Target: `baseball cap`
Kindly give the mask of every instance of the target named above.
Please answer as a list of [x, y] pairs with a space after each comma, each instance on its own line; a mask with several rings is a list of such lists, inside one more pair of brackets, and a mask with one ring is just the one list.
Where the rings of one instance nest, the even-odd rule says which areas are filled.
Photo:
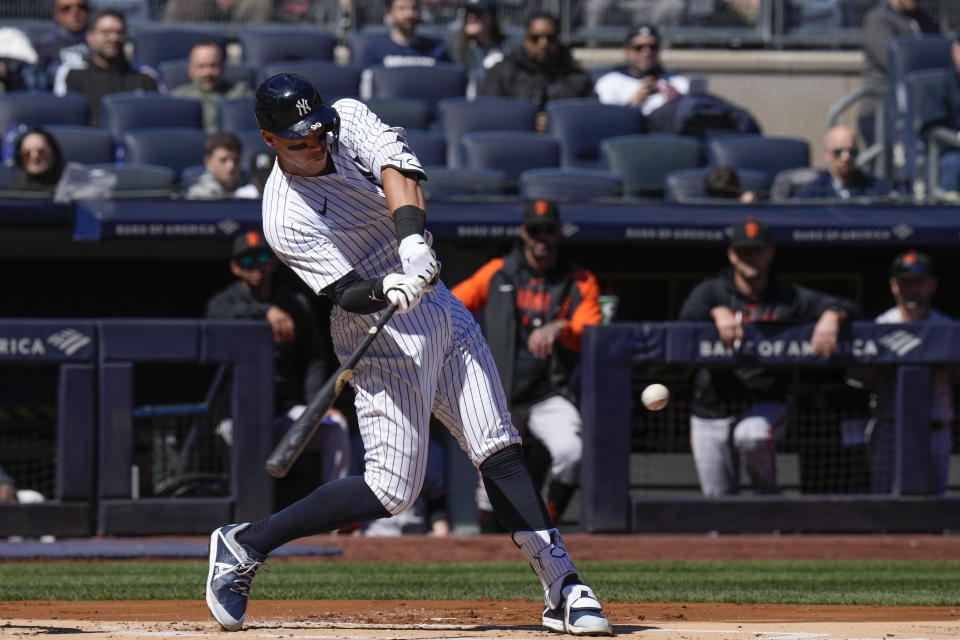
[[660, 37], [659, 33], [654, 25], [646, 23], [641, 23], [631, 27], [628, 32], [626, 42], [630, 42], [634, 38], [639, 36], [646, 37], [655, 37], [659, 43]]
[[544, 200], [533, 200], [526, 203], [524, 211], [523, 226], [530, 226], [546, 224], [560, 224], [558, 209], [555, 203]]
[[765, 223], [751, 218], [747, 218], [735, 226], [731, 237], [730, 246], [734, 248], [749, 247], [774, 246], [769, 229]]
[[233, 241], [231, 257], [235, 259], [245, 254], [265, 250], [269, 250], [269, 246], [265, 241], [262, 234], [256, 231], [249, 231], [236, 236]]
[[891, 264], [890, 271], [891, 277], [934, 277], [934, 272], [932, 262], [926, 254], [914, 250], [910, 250], [895, 257]]

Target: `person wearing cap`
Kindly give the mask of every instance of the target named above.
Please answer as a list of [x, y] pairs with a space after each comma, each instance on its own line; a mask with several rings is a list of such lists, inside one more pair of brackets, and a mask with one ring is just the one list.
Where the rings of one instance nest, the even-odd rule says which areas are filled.
[[[313, 397], [334, 370], [332, 349], [320, 328], [317, 317], [305, 296], [286, 287], [277, 276], [279, 264], [260, 232], [252, 231], [237, 235], [233, 241], [229, 268], [236, 280], [209, 298], [206, 304], [205, 317], [213, 319], [251, 319], [267, 321], [272, 332], [274, 348], [274, 411], [276, 418], [274, 425], [278, 438], [304, 410], [307, 400]], [[333, 408], [325, 418], [321, 428], [310, 443], [310, 450], [321, 453], [323, 482], [329, 482], [345, 476], [349, 467], [350, 455], [348, 425], [343, 413]], [[228, 444], [232, 442], [232, 422], [218, 425], [218, 432]], [[307, 478], [308, 489], [316, 487], [315, 479]], [[278, 491], [297, 491], [288, 483]]]
[[796, 199], [822, 198], [826, 199], [875, 198], [886, 198], [896, 194], [890, 183], [863, 172], [855, 163], [859, 151], [854, 130], [846, 125], [836, 125], [828, 130], [824, 138], [823, 156], [827, 169], [819, 172], [812, 181], [800, 187], [792, 197]]
[[679, 96], [688, 94], [690, 90], [689, 78], [669, 72], [662, 67], [659, 55], [661, 42], [659, 32], [652, 24], [638, 24], [630, 29], [624, 48], [626, 64], [603, 75], [596, 81], [595, 91], [600, 101], [606, 104], [624, 105], [639, 108], [646, 116]]
[[242, 175], [240, 160], [242, 149], [242, 144], [238, 137], [232, 132], [218, 132], [208, 137], [205, 143], [204, 165], [205, 170], [198, 180], [187, 189], [185, 197], [189, 199], [221, 199], [234, 197], [235, 191], [239, 188]]
[[504, 55], [505, 37], [500, 28], [495, 0], [461, 0], [461, 23], [455, 34], [448, 40], [447, 49], [454, 61], [466, 70], [468, 78], [466, 97], [471, 100], [475, 97], [480, 83], [486, 71], [503, 59]]
[[[895, 465], [897, 442], [895, 428], [896, 375], [893, 368], [873, 367], [860, 367], [852, 377], [871, 390], [872, 426], [866, 431], [871, 473], [871, 490], [875, 493], [891, 493], [894, 489]], [[951, 317], [931, 307], [931, 300], [937, 288], [937, 280], [930, 257], [915, 250], [910, 250], [896, 256], [891, 263], [889, 273], [889, 286], [895, 305], [875, 318], [875, 322], [882, 324], [953, 323]], [[942, 495], [946, 488], [949, 460], [953, 445], [951, 427], [955, 415], [952, 388], [958, 377], [956, 368], [943, 366], [930, 368], [929, 404], [930, 408], [928, 493], [932, 495]]]
[[265, 151], [256, 154], [251, 159], [249, 168], [247, 173], [248, 183], [235, 191], [234, 196], [238, 198], [251, 199], [261, 199], [266, 182], [271, 172], [276, 159], [274, 153]]
[[[578, 395], [575, 383], [575, 372], [579, 362], [580, 342], [584, 327], [601, 321], [598, 284], [593, 274], [580, 266], [561, 250], [562, 229], [556, 204], [542, 200], [526, 202], [519, 242], [506, 256], [492, 259], [451, 291], [473, 314], [483, 310], [488, 330], [487, 339], [506, 391], [512, 414], [521, 432], [538, 439], [547, 449], [551, 459], [550, 480], [547, 492], [547, 507], [554, 524], [559, 521], [578, 483], [580, 461], [582, 456], [581, 419], [577, 406]], [[485, 509], [485, 497], [482, 484], [478, 487], [482, 529], [486, 531], [497, 530], [489, 508]]]
[[[738, 460], [743, 460], [755, 493], [773, 494], [779, 492], [775, 469], [775, 443], [785, 430], [790, 373], [743, 365], [732, 369], [702, 368], [696, 370], [690, 424], [691, 447], [701, 489], [705, 496], [716, 497], [737, 494], [740, 488]], [[769, 228], [761, 221], [748, 218], [735, 226], [726, 252], [729, 265], [717, 276], [698, 283], [681, 306], [678, 321], [712, 321], [724, 346], [738, 350], [744, 338], [743, 325], [747, 323], [774, 322], [815, 322], [810, 340], [813, 351], [822, 358], [829, 358], [836, 349], [840, 325], [859, 312], [851, 301], [815, 291], [778, 278], [772, 269], [775, 250]], [[747, 409], [741, 412], [742, 400], [747, 400]]]
[[532, 101], [539, 107], [534, 129], [539, 133], [546, 132], [545, 106], [548, 101], [564, 98], [589, 97], [594, 95], [592, 79], [573, 58], [569, 48], [560, 41], [560, 27], [558, 18], [553, 14], [542, 11], [535, 11], [526, 18], [524, 39], [521, 47], [508, 53], [505, 58], [487, 71], [479, 89], [479, 95], [503, 96], [527, 99]]

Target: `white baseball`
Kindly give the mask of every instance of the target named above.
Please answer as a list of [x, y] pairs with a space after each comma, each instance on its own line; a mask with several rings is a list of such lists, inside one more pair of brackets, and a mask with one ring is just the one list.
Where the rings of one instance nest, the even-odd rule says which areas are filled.
[[656, 383], [648, 386], [644, 389], [641, 395], [641, 400], [646, 409], [653, 411], [659, 411], [666, 407], [670, 399], [670, 393], [668, 388], [662, 384]]

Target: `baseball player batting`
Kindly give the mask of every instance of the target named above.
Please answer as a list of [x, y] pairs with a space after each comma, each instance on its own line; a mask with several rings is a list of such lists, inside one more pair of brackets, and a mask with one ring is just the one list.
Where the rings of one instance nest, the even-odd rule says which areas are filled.
[[384, 125], [364, 104], [348, 98], [326, 105], [313, 85], [300, 75], [279, 74], [265, 80], [256, 91], [254, 107], [263, 140], [277, 152], [277, 161], [263, 193], [263, 233], [276, 254], [316, 293], [329, 296], [335, 302], [331, 317], [331, 337], [341, 362], [354, 350], [389, 303], [398, 309], [353, 371], [350, 382], [355, 391], [360, 433], [367, 453], [364, 473], [321, 485], [308, 496], [258, 523], [229, 524], [212, 532], [205, 598], [212, 614], [225, 630], [241, 629], [252, 580], [272, 550], [296, 538], [334, 530], [348, 524], [399, 514], [413, 504], [421, 489], [425, 475], [431, 410], [446, 426], [480, 472], [496, 513], [509, 531], [543, 585], [545, 600], [542, 622], [550, 630], [579, 635], [609, 635], [611, 628], [592, 589], [581, 581], [520, 454], [520, 437], [511, 421], [500, 379], [477, 323], [437, 277], [439, 268], [425, 224], [425, 200], [418, 181], [426, 177], [418, 160], [406, 143], [404, 129]]

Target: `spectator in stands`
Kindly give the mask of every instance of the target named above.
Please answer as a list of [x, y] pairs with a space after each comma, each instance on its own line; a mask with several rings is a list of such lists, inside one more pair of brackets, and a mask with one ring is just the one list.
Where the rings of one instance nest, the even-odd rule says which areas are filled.
[[[942, 125], [957, 130], [960, 134], [960, 32], [951, 47], [951, 54], [953, 73], [946, 74], [943, 91], [945, 120]], [[956, 198], [960, 198], [960, 155], [960, 150], [948, 148], [941, 153], [939, 164], [939, 186], [944, 190]]]
[[189, 199], [220, 199], [234, 197], [237, 190], [240, 186], [242, 171], [240, 161], [242, 150], [242, 144], [238, 137], [232, 132], [218, 132], [208, 137], [205, 144], [205, 150], [204, 161], [205, 171], [196, 182], [188, 188], [185, 196]]
[[15, 484], [13, 478], [10, 476], [0, 466], [0, 503], [5, 502], [17, 502], [17, 494]]
[[51, 66], [69, 61], [79, 62], [87, 55], [86, 34], [90, 9], [88, 0], [56, 0], [53, 8], [55, 25], [37, 39], [35, 46], [38, 56], [38, 65], [48, 73], [52, 73]]
[[144, 66], [133, 65], [127, 60], [124, 49], [127, 41], [126, 23], [123, 14], [113, 9], [104, 9], [93, 15], [85, 38], [89, 48], [89, 56], [83, 62], [62, 64], [57, 70], [54, 85], [54, 94], [79, 93], [85, 95], [90, 103], [90, 126], [100, 126], [101, 100], [106, 94], [134, 91], [156, 92], [158, 88], [157, 75], [154, 70]]
[[386, 18], [390, 26], [389, 33], [371, 38], [366, 44], [360, 56], [359, 67], [366, 68], [376, 65], [382, 65], [387, 67], [406, 66], [432, 66], [439, 62], [449, 62], [450, 60], [443, 42], [436, 39], [417, 35], [416, 30], [421, 21], [419, 0], [386, 0]]
[[[939, 32], [935, 19], [918, 7], [918, 0], [881, 0], [865, 14], [863, 25], [864, 57], [864, 65], [862, 74], [863, 86], [883, 91], [886, 87], [887, 71], [887, 44], [891, 38], [904, 35], [917, 35]], [[875, 113], [878, 105], [884, 98], [865, 97], [861, 103], [858, 122], [858, 129], [868, 146], [874, 144]]]
[[827, 169], [819, 172], [812, 181], [800, 187], [792, 198], [797, 199], [826, 198], [833, 199], [846, 199], [864, 197], [890, 197], [894, 192], [893, 188], [885, 181], [865, 173], [856, 166], [855, 162], [858, 152], [855, 133], [852, 128], [842, 125], [837, 125], [828, 130], [824, 139], [823, 157], [827, 165]]
[[[765, 370], [753, 364], [743, 363], [731, 369], [703, 368], [695, 373], [690, 436], [693, 456], [702, 492], [709, 497], [732, 495], [739, 492], [739, 460], [743, 460], [756, 493], [779, 493], [775, 470], [775, 442], [785, 429], [790, 375], [788, 371]], [[735, 227], [726, 253], [730, 265], [719, 274], [698, 284], [683, 303], [678, 319], [685, 321], [708, 321], [714, 324], [724, 346], [737, 352], [744, 340], [743, 324], [761, 322], [815, 322], [810, 341], [813, 351], [825, 359], [835, 352], [840, 325], [857, 312], [852, 302], [814, 291], [777, 278], [771, 267], [775, 252], [770, 231], [762, 222], [748, 218]], [[740, 407], [745, 400], [747, 409], [741, 412]]]
[[755, 192], [743, 189], [738, 175], [733, 167], [724, 166], [713, 169], [704, 176], [704, 189], [709, 197], [721, 199], [734, 199], [746, 204], [756, 202], [757, 196]]
[[542, 134], [546, 129], [546, 116], [544, 109], [547, 102], [556, 99], [593, 96], [592, 79], [574, 60], [568, 47], [559, 41], [559, 20], [548, 12], [537, 11], [528, 16], [525, 25], [525, 33], [522, 47], [506, 55], [505, 59], [488, 70], [481, 85], [480, 94], [523, 98], [531, 100], [537, 105], [539, 111], [536, 122], [536, 130]]
[[[579, 468], [582, 455], [581, 418], [577, 405], [578, 396], [575, 373], [579, 363], [580, 343], [584, 326], [600, 323], [599, 287], [593, 274], [579, 266], [561, 250], [561, 224], [556, 204], [541, 200], [526, 203], [520, 235], [521, 241], [506, 257], [493, 259], [451, 290], [470, 312], [485, 310], [488, 343], [506, 392], [514, 422], [525, 436], [536, 437], [548, 450], [552, 461], [551, 476], [547, 491], [547, 508], [554, 525], [559, 521], [579, 481]], [[494, 518], [492, 510], [480, 517]]]
[[267, 179], [268, 179], [275, 162], [275, 154], [265, 151], [256, 154], [251, 160], [250, 166], [248, 170], [248, 183], [235, 191], [234, 196], [238, 198], [253, 199], [261, 199]]
[[38, 64], [38, 56], [28, 37], [22, 30], [11, 27], [0, 27], [0, 94], [7, 91], [28, 89], [37, 90], [45, 90], [48, 86], [47, 76]]
[[467, 97], [471, 99], [475, 96], [484, 75], [488, 69], [502, 60], [504, 56], [505, 37], [501, 31], [498, 19], [495, 0], [462, 0], [462, 22], [456, 33], [447, 44], [447, 48], [455, 62], [466, 69], [468, 77]]
[[167, 0], [164, 8], [163, 19], [167, 22], [228, 22], [252, 24], [260, 24], [268, 22], [272, 19], [273, 7], [273, 0]]
[[46, 192], [52, 195], [63, 173], [64, 161], [61, 149], [51, 134], [42, 128], [34, 127], [23, 132], [16, 141], [14, 149], [14, 162], [18, 175], [17, 180], [13, 188], [18, 190]]
[[[868, 447], [871, 465], [872, 491], [876, 493], [890, 493], [894, 488], [897, 440], [895, 430], [896, 373], [892, 368], [862, 367], [852, 376], [872, 390], [873, 427], [868, 432]], [[931, 307], [931, 299], [936, 290], [937, 280], [931, 260], [926, 254], [911, 250], [894, 257], [890, 269], [889, 286], [896, 305], [875, 318], [876, 323], [904, 324], [909, 323], [951, 323], [953, 319]], [[930, 409], [928, 494], [942, 495], [946, 488], [950, 455], [952, 450], [952, 425], [955, 415], [952, 386], [956, 381], [956, 370], [945, 367], [933, 367], [930, 371], [929, 405]]]
[[[276, 276], [279, 264], [260, 232], [251, 231], [238, 235], [234, 240], [229, 268], [236, 280], [210, 298], [206, 306], [206, 318], [264, 319], [272, 329], [274, 348], [274, 408], [277, 418], [274, 425], [278, 438], [304, 410], [306, 400], [314, 396], [332, 372], [329, 362], [330, 347], [318, 329], [318, 321], [306, 297], [284, 286]], [[323, 483], [346, 476], [350, 463], [349, 431], [346, 419], [340, 411], [331, 408], [308, 448], [323, 451]], [[224, 421], [218, 427], [218, 432], [228, 443], [232, 443], [232, 422]], [[315, 477], [309, 481], [311, 488], [316, 486]]]
[[252, 95], [252, 88], [244, 82], [228, 83], [223, 76], [225, 55], [221, 45], [212, 39], [203, 39], [194, 44], [190, 50], [187, 70], [190, 82], [175, 88], [171, 91], [171, 95], [201, 100], [203, 109], [203, 127], [210, 134], [217, 132], [217, 104], [220, 99]]
[[661, 39], [655, 27], [649, 24], [639, 24], [631, 29], [624, 47], [626, 64], [601, 76], [596, 82], [595, 90], [600, 101], [607, 104], [626, 105], [638, 108], [647, 116], [668, 102], [690, 92], [690, 82], [688, 78], [666, 71], [660, 61], [659, 54]]

